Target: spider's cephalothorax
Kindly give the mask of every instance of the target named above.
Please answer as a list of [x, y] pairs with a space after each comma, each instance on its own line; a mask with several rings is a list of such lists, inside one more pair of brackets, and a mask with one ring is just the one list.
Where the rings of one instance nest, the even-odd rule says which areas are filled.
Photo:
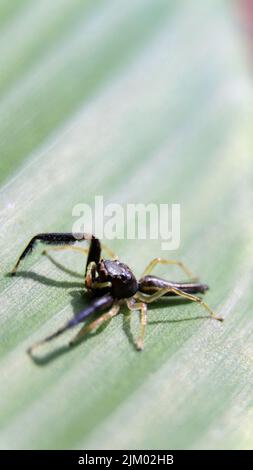
[[[104, 283], [108, 283], [108, 287], [104, 287], [106, 292], [110, 292], [115, 299], [119, 299], [132, 297], [136, 293], [138, 289], [138, 283], [134, 275], [128, 266], [118, 260], [101, 260], [98, 265], [97, 268], [98, 277], [96, 279], [97, 285], [101, 285]], [[100, 295], [99, 291], [104, 289], [96, 288], [96, 286], [93, 290], [95, 295]]]
[[[88, 306], [77, 315], [72, 318], [61, 328], [30, 348], [30, 353], [35, 346], [51, 340], [65, 331], [85, 321], [87, 317], [94, 313], [98, 313], [101, 315], [90, 323], [84, 326], [71, 342], [71, 345], [77, 342], [82, 336], [96, 328], [109, 319], [118, 314], [121, 304], [125, 303], [130, 310], [140, 310], [141, 332], [136, 344], [138, 350], [143, 349], [145, 327], [147, 322], [147, 304], [159, 298], [169, 296], [178, 296], [201, 304], [213, 318], [222, 322], [222, 318], [216, 316], [209, 307], [196, 293], [203, 293], [207, 290], [208, 286], [194, 279], [190, 271], [179, 261], [156, 258], [148, 264], [140, 280], [137, 281], [131, 269], [125, 264], [119, 261], [107, 247], [102, 246], [112, 259], [101, 259], [101, 243], [95, 236], [84, 233], [43, 233], [34, 236], [20, 256], [11, 274], [15, 275], [20, 262], [24, 258], [32, 251], [36, 242], [40, 241], [49, 245], [58, 245], [54, 250], [71, 249], [88, 255], [85, 270], [85, 289], [94, 297]], [[182, 269], [187, 277], [192, 278], [185, 282], [173, 282], [149, 274], [158, 263], [176, 265]], [[73, 246], [74, 243], [83, 240], [90, 240], [90, 246], [88, 250], [77, 246]]]

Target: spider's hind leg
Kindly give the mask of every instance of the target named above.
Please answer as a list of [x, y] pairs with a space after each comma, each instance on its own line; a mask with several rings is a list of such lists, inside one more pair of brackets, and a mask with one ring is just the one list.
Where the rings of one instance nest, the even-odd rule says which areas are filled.
[[139, 291], [135, 294], [135, 298], [138, 300], [148, 303], [150, 303], [156, 300], [169, 293], [198, 303], [205, 308], [205, 309], [209, 314], [211, 317], [219, 321], [223, 321], [224, 319], [223, 318], [216, 315], [212, 310], [207, 303], [203, 301], [200, 297], [187, 293], [177, 288], [173, 287], [166, 287], [158, 290], [156, 293], [149, 295], [144, 294]]

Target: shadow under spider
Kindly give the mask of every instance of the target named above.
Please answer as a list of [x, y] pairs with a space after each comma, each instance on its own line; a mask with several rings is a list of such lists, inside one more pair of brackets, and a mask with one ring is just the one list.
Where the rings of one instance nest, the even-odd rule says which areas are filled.
[[[15, 275], [16, 278], [19, 277], [26, 279], [31, 279], [36, 282], [38, 282], [44, 285], [53, 287], [62, 288], [77, 288], [84, 287], [84, 283], [79, 282], [63, 281], [58, 281], [47, 277], [36, 273], [37, 272], [29, 271], [18, 271]], [[11, 273], [8, 273], [4, 276], [9, 277], [13, 277]]]
[[[84, 288], [84, 275], [81, 274], [66, 267], [57, 261], [47, 253], [43, 251], [42, 255], [47, 257], [50, 261], [53, 264], [60, 270], [67, 274], [80, 279], [83, 279], [83, 282], [62, 281], [58, 281], [39, 274], [33, 271], [18, 271], [15, 273], [15, 277], [21, 277], [25, 279], [31, 279], [47, 286], [62, 288]], [[13, 274], [11, 272], [5, 274], [5, 277], [13, 277]]]
[[54, 259], [50, 254], [45, 251], [41, 253], [43, 254], [42, 255], [47, 257], [51, 262], [53, 264], [60, 270], [74, 277], [80, 278], [84, 280], [84, 275], [68, 268]]

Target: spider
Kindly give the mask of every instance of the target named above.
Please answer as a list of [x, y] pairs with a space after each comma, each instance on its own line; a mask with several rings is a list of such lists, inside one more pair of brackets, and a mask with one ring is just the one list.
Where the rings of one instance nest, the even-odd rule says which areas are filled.
[[[205, 308], [211, 317], [222, 322], [223, 318], [216, 316], [209, 306], [199, 297], [194, 294], [199, 293], [204, 294], [209, 288], [206, 284], [200, 283], [183, 263], [179, 261], [156, 258], [151, 261], [145, 269], [141, 278], [137, 280], [129, 266], [119, 261], [112, 251], [100, 242], [94, 235], [83, 233], [42, 233], [33, 237], [19, 257], [11, 274], [15, 275], [21, 260], [31, 253], [37, 241], [50, 245], [54, 245], [53, 250], [61, 250], [70, 249], [84, 254], [88, 254], [85, 271], [85, 287], [87, 292], [92, 298], [90, 304], [76, 316], [72, 318], [58, 330], [32, 346], [27, 350], [30, 354], [37, 346], [52, 340], [67, 330], [85, 321], [87, 317], [95, 313], [100, 314], [94, 321], [84, 326], [70, 342], [70, 346], [75, 345], [84, 336], [118, 314], [121, 306], [126, 304], [130, 311], [140, 311], [140, 333], [136, 343], [137, 350], [143, 350], [145, 330], [147, 322], [147, 304], [165, 296], [178, 296], [191, 301], [197, 302]], [[190, 279], [186, 282], [173, 282], [150, 274], [157, 264], [177, 265]], [[76, 241], [90, 240], [89, 249], [73, 246]], [[106, 251], [110, 259], [101, 258], [102, 248]]]

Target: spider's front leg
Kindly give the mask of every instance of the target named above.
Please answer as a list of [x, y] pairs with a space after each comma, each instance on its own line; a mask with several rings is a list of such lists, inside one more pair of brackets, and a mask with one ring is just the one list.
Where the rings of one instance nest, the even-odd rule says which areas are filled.
[[[100, 260], [101, 252], [101, 245], [99, 240], [94, 236], [89, 234], [83, 233], [74, 233], [43, 233], [35, 235], [30, 241], [24, 250], [19, 257], [11, 273], [14, 276], [16, 272], [20, 263], [25, 257], [31, 253], [33, 249], [37, 242], [41, 242], [53, 246], [58, 246], [63, 249], [67, 246], [70, 248], [74, 243], [83, 241], [84, 240], [90, 240], [90, 244], [85, 273], [89, 264], [89, 263], [93, 262], [97, 264]], [[76, 247], [72, 247], [76, 251], [81, 251]]]

